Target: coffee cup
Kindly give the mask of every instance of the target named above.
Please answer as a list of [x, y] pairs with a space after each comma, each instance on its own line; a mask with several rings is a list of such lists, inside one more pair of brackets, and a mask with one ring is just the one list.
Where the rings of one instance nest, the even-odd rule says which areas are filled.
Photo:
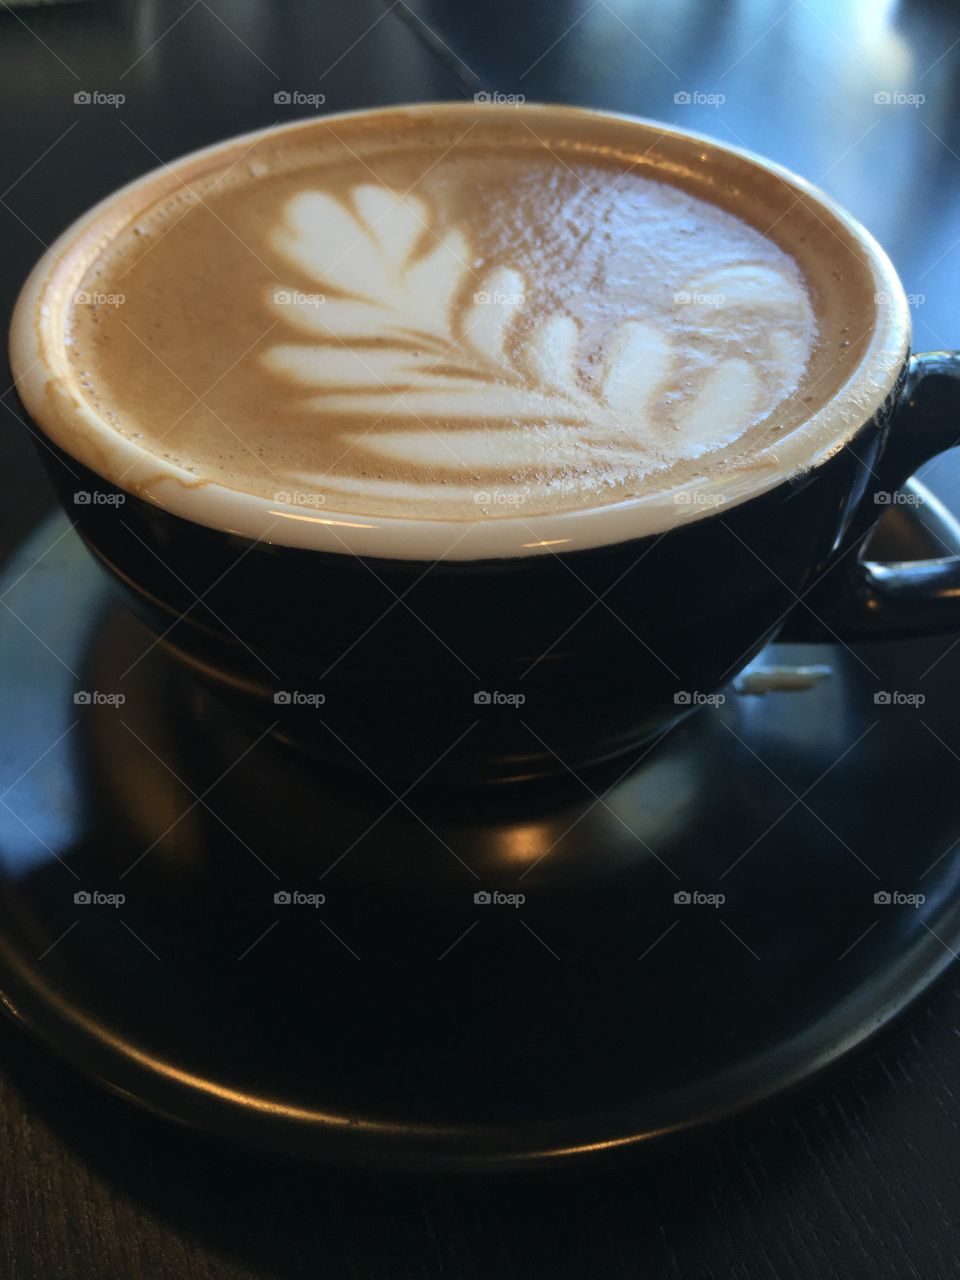
[[910, 355], [907, 297], [886, 254], [858, 223], [805, 181], [752, 154], [651, 122], [565, 106], [431, 104], [330, 116], [247, 135], [198, 152], [122, 188], [68, 228], [31, 272], [13, 315], [11, 360], [19, 396], [54, 485], [79, 534], [158, 642], [230, 704], [313, 756], [374, 775], [396, 792], [427, 782], [498, 782], [575, 773], [638, 749], [714, 696], [796, 618], [814, 619], [828, 641], [960, 626], [960, 567], [954, 559], [882, 566], [863, 560], [858, 549], [890, 496], [921, 463], [954, 442], [960, 405], [960, 361], [950, 353]]

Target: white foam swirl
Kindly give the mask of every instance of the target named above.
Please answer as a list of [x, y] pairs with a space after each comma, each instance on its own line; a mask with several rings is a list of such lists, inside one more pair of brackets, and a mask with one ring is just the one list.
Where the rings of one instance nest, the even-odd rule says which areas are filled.
[[[535, 472], [539, 489], [552, 472], [575, 470], [599, 478], [656, 472], [672, 460], [690, 458], [732, 442], [799, 385], [815, 335], [813, 313], [798, 274], [766, 263], [736, 262], [690, 281], [675, 297], [676, 325], [638, 314], [619, 323], [599, 353], [586, 352], [578, 319], [562, 310], [546, 315], [513, 341], [526, 304], [527, 282], [507, 261], [488, 269], [475, 292], [469, 241], [461, 229], [441, 229], [424, 200], [367, 183], [351, 189], [349, 204], [320, 191], [302, 191], [288, 202], [270, 240], [283, 259], [325, 290], [322, 303], [293, 289], [274, 290], [270, 305], [305, 341], [277, 343], [262, 356], [272, 373], [311, 394], [306, 404], [326, 414], [343, 415], [343, 444], [359, 459], [391, 461], [395, 478], [329, 475], [297, 477], [325, 489], [394, 497], [408, 486], [396, 467], [463, 471], [463, 481], [439, 485], [449, 505], [459, 504], [479, 473], [511, 472], [515, 477]], [[700, 368], [690, 369], [689, 345], [699, 334], [705, 354]], [[771, 316], [793, 318], [783, 332], [771, 326]], [[593, 374], [583, 373], [591, 354]]]

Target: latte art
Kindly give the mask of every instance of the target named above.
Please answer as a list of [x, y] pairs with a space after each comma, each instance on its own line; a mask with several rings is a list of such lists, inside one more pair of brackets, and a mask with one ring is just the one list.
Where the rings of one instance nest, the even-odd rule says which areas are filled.
[[[371, 434], [344, 425], [341, 438], [358, 457], [437, 472], [460, 471], [430, 497], [457, 514], [481, 483], [514, 483], [519, 502], [543, 498], [574, 469], [585, 473], [587, 487], [628, 474], [643, 476], [732, 442], [799, 385], [814, 331], [813, 314], [797, 273], [785, 263], [737, 262], [688, 281], [675, 297], [676, 307], [691, 307], [706, 359], [699, 369], [665, 326], [638, 317], [624, 320], [609, 334], [591, 375], [584, 377], [581, 325], [561, 309], [539, 318], [522, 341], [513, 336], [527, 299], [528, 281], [508, 263], [487, 269], [473, 294], [470, 241], [458, 227], [438, 236], [425, 201], [366, 184], [351, 189], [345, 202], [319, 191], [301, 192], [290, 201], [270, 241], [286, 260], [328, 293], [310, 295], [286, 287], [272, 295], [278, 317], [311, 341], [270, 347], [262, 361], [279, 378], [315, 393], [306, 403], [320, 415], [416, 422]], [[300, 472], [298, 483], [382, 502], [408, 502], [415, 496], [403, 479]], [[754, 359], [710, 358], [710, 347], [732, 341], [749, 345]]]
[[101, 247], [76, 296], [123, 296], [123, 306], [72, 305], [68, 347], [80, 392], [112, 430], [186, 476], [267, 499], [304, 520], [329, 520], [331, 513], [474, 522], [586, 509], [678, 488], [708, 475], [749, 473], [755, 455], [792, 431], [837, 384], [848, 327], [823, 307], [830, 264], [810, 236], [811, 218], [788, 211], [772, 219], [775, 235], [723, 207], [707, 184], [587, 146], [583, 138], [547, 145], [507, 115], [456, 138], [424, 116], [411, 131], [387, 139], [344, 119], [338, 132], [317, 124], [271, 136], [142, 210]]

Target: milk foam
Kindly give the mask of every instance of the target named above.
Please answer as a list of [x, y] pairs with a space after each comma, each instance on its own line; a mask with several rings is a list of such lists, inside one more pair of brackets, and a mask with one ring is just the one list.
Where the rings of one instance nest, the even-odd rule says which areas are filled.
[[[125, 290], [135, 306], [118, 309], [74, 307], [72, 346], [90, 398], [121, 433], [205, 478], [266, 497], [292, 492], [344, 512], [470, 520], [588, 507], [648, 492], [703, 467], [748, 465], [753, 444], [768, 443], [780, 407], [798, 400], [819, 334], [805, 279], [791, 254], [744, 222], [691, 192], [592, 159], [561, 161], [510, 153], [478, 157], [466, 150], [429, 164], [416, 155], [375, 180], [341, 157], [276, 174], [266, 165], [174, 216], [147, 212], [138, 225], [92, 272], [101, 293]], [[244, 276], [226, 278], [230, 234], [249, 250]], [[189, 265], [209, 278], [177, 294]]]

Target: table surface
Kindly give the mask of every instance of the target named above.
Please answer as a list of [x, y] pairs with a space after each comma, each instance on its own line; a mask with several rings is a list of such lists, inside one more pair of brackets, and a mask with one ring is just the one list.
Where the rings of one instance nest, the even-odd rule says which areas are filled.
[[[0, 11], [0, 228], [0, 304], [7, 312], [33, 259], [71, 219], [122, 182], [195, 147], [303, 112], [274, 101], [282, 91], [325, 95], [324, 111], [495, 92], [623, 110], [697, 130], [766, 154], [813, 180], [864, 221], [889, 251], [912, 299], [916, 348], [960, 347], [960, 5], [888, 0], [674, 0], [558, 0], [553, 5], [355, 0], [350, 6], [261, 0], [142, 0], [138, 5], [87, 3]], [[956, 977], [844, 1074], [741, 1124], [620, 1172], [571, 1178], [492, 1181], [365, 1177], [274, 1162], [175, 1129], [104, 1095], [3, 1024], [0, 1111], [3, 1141], [0, 1271], [9, 1276], [566, 1276], [724, 1278], [954, 1277], [960, 1273], [960, 979]], [[0, 459], [7, 482], [0, 518], [0, 554], [5, 554], [52, 504], [27, 433], [17, 426], [4, 370]], [[934, 491], [960, 506], [960, 463], [949, 453], [926, 469]], [[81, 91], [126, 95], [120, 107], [74, 101]]]

